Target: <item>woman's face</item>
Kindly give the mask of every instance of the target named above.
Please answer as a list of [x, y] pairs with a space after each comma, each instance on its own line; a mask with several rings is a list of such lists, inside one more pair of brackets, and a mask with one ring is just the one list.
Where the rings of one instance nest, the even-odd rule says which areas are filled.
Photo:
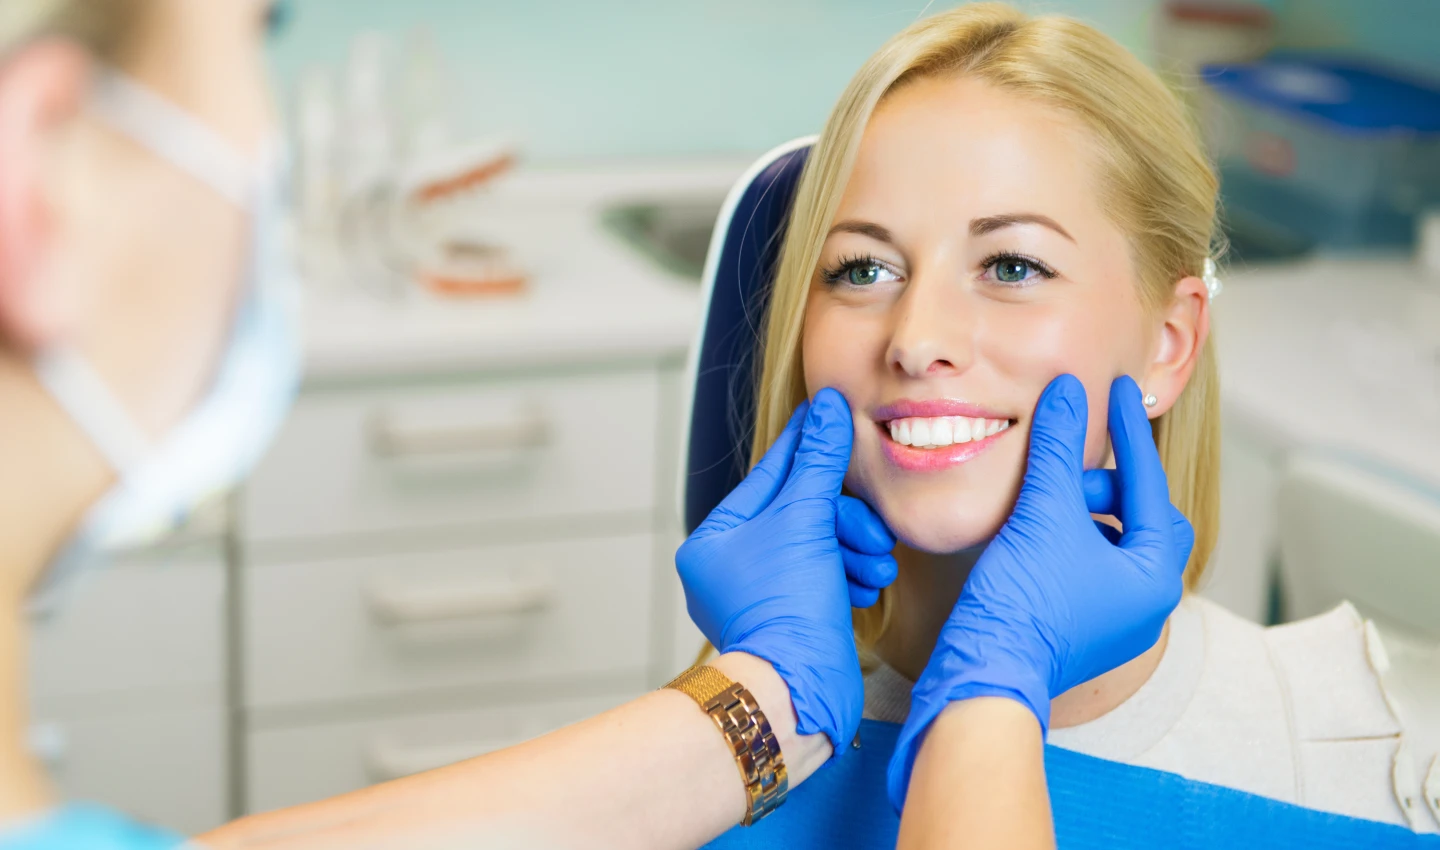
[[807, 390], [835, 387], [848, 399], [854, 416], [854, 448], [846, 485], [879, 511], [903, 542], [924, 552], [953, 552], [984, 542], [997, 533], [1013, 508], [1025, 469], [1030, 420], [1041, 392], [1057, 374], [1074, 373], [1086, 387], [1089, 403], [1086, 467], [1103, 466], [1108, 450], [1106, 411], [1109, 385], [1121, 373], [1142, 380], [1159, 330], [1141, 308], [1126, 237], [1104, 214], [1087, 133], [1067, 114], [972, 80], [938, 77], [917, 81], [893, 93], [873, 114], [811, 285], [803, 333], [803, 361]]

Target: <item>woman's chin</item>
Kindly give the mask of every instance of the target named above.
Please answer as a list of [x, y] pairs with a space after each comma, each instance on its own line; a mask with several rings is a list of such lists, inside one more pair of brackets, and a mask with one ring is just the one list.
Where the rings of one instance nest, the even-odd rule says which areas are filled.
[[956, 553], [982, 545], [994, 537], [1004, 523], [1004, 518], [987, 522], [958, 522], [954, 515], [929, 515], [925, 512], [880, 510], [882, 517], [900, 542], [911, 549], [928, 554], [942, 555]]

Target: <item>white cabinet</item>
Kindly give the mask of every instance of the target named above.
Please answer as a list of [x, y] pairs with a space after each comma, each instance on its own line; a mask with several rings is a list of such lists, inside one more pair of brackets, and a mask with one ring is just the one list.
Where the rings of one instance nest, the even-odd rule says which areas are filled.
[[301, 803], [525, 740], [640, 694], [672, 666], [674, 509], [669, 504], [677, 454], [679, 361], [575, 365], [574, 370], [414, 377], [405, 381], [345, 382], [309, 388], [241, 497], [237, 572], [244, 763], [243, 807], [248, 812]]
[[281, 563], [247, 567], [242, 578], [246, 593], [245, 642], [246, 690], [250, 706], [269, 707], [403, 695], [447, 688], [626, 677], [642, 681], [650, 664], [652, 573], [650, 534], [447, 550], [419, 551], [303, 563]]
[[31, 651], [32, 747], [66, 797], [96, 800], [173, 829], [192, 833], [212, 828], [229, 818], [228, 714], [224, 688], [225, 564], [219, 538], [183, 541], [124, 556], [82, 574], [47, 608], [34, 612]]
[[252, 810], [263, 811], [331, 796], [441, 766], [509, 746], [601, 712], [637, 695], [638, 691], [621, 691], [609, 694], [552, 700], [546, 702], [493, 705], [458, 711], [436, 711], [261, 730], [250, 735], [247, 742], [248, 778], [247, 796]]
[[99, 801], [140, 819], [186, 834], [201, 833], [230, 819], [228, 782], [229, 776], [225, 709], [218, 705], [205, 708], [172, 708], [158, 704], [129, 711], [110, 710], [49, 714], [32, 728], [32, 742], [59, 789], [69, 798]]
[[421, 530], [583, 514], [651, 510], [655, 500], [658, 387], [654, 369], [551, 377], [543, 375], [390, 388], [318, 391], [304, 395], [244, 493], [242, 532], [248, 542], [265, 542]]

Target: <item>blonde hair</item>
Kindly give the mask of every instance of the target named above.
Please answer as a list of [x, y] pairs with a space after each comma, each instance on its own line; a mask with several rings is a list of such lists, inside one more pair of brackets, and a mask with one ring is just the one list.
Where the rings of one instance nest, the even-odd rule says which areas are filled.
[[45, 37], [59, 37], [74, 41], [101, 58], [111, 58], [117, 53], [135, 25], [139, 10], [147, 0], [0, 0], [0, 59], [32, 40]]
[[[1101, 206], [1128, 237], [1144, 306], [1153, 312], [1169, 302], [1180, 278], [1201, 275], [1205, 258], [1220, 247], [1215, 244], [1218, 181], [1181, 101], [1156, 75], [1110, 38], [1082, 23], [1059, 16], [1032, 17], [999, 2], [964, 6], [917, 22], [890, 40], [862, 66], [835, 106], [801, 176], [781, 252], [764, 333], [764, 352], [757, 398], [752, 463], [777, 439], [793, 409], [806, 397], [800, 340], [807, 296], [828, 230], [835, 216], [869, 118], [885, 97], [913, 80], [939, 76], [959, 76], [977, 80], [1068, 112], [1093, 134], [1103, 172]], [[1218, 534], [1219, 456], [1218, 376], [1212, 342], [1205, 342], [1187, 386], [1173, 407], [1151, 423], [1174, 503], [1194, 525], [1197, 539], [1186, 572], [1186, 588], [1196, 588]], [[856, 633], [862, 652], [872, 648], [889, 624], [893, 599], [887, 592], [873, 609], [854, 610]]]

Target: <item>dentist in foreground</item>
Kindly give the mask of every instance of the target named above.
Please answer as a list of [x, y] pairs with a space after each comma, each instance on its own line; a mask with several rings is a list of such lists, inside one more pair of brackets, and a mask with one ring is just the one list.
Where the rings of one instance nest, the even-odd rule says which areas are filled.
[[[139, 543], [174, 526], [194, 504], [235, 484], [263, 453], [299, 383], [295, 281], [282, 238], [284, 173], [263, 72], [262, 39], [273, 10], [258, 0], [2, 0], [0, 21], [0, 850], [175, 847], [185, 841], [97, 807], [61, 804], [25, 745], [26, 611], [41, 596], [56, 593], [98, 549]], [[839, 493], [850, 454], [851, 418], [843, 397], [827, 389], [801, 408], [768, 455], [677, 553], [690, 613], [721, 654], [715, 661], [630, 704], [514, 748], [309, 806], [249, 818], [196, 841], [197, 846], [474, 846], [695, 847], [735, 825], [763, 818], [830, 758], [843, 758], [860, 722], [863, 697], [849, 614], [894, 578], [893, 538], [870, 508]], [[1033, 425], [1030, 467], [1015, 516], [981, 560], [920, 683], [890, 778], [907, 800], [900, 841], [914, 846], [1048, 846], [1052, 841], [1042, 756], [1044, 712], [1051, 696], [1149, 649], [1179, 598], [1189, 527], [1172, 509], [1136, 386], [1122, 377], [1112, 390], [1110, 424], [1118, 471], [1082, 472], [1086, 396], [1075, 380], [1061, 375], [1042, 396]], [[1116, 514], [1126, 529], [1124, 537], [1092, 524], [1090, 512]]]

